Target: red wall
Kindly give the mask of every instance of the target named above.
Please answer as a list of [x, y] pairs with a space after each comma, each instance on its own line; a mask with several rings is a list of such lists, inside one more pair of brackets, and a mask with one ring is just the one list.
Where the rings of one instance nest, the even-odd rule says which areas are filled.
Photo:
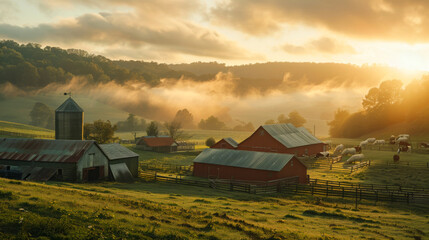
[[[294, 154], [298, 156], [307, 155], [313, 155], [319, 152], [324, 151], [324, 143], [310, 145], [293, 148], [288, 148], [279, 142], [268, 133], [263, 127], [259, 127], [251, 136], [239, 144], [237, 149], [240, 150], [257, 151], [262, 152], [266, 152], [285, 153]], [[307, 148], [307, 153], [305, 152]]]
[[223, 139], [219, 141], [209, 148], [225, 149], [236, 149], [228, 143], [228, 142]]
[[272, 171], [252, 169], [219, 165], [202, 163], [194, 163], [194, 170], [193, 175], [198, 177], [209, 178], [228, 179], [254, 181], [267, 181], [291, 177], [298, 176], [300, 183], [307, 183], [307, 168], [299, 160], [294, 157], [291, 161], [290, 160], [280, 172]]

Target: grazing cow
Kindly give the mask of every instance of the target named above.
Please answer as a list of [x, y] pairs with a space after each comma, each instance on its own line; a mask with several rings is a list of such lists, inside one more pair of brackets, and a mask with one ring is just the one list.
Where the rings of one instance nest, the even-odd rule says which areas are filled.
[[376, 138], [369, 138], [364, 141], [367, 141], [369, 143], [374, 143], [376, 140]]
[[315, 158], [328, 157], [330, 156], [330, 153], [328, 152], [318, 152], [317, 154], [316, 152]]
[[347, 155], [352, 155], [356, 154], [356, 150], [353, 146], [353, 148], [348, 148], [344, 149], [342, 153], [341, 154], [342, 156]]
[[362, 151], [362, 147], [360, 146], [356, 146], [354, 147], [356, 151], [356, 153], [361, 153]]
[[362, 161], [364, 158], [364, 154], [356, 154], [352, 155], [346, 162], [347, 164], [349, 163], [353, 163], [357, 161]]

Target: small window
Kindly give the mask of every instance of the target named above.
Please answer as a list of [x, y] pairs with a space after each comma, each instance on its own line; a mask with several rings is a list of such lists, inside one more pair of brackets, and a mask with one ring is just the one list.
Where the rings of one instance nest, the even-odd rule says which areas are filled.
[[60, 177], [63, 173], [63, 169], [58, 169], [57, 172], [57, 173]]
[[264, 130], [260, 130], [259, 133], [260, 136], [262, 136], [266, 133], [265, 132]]
[[7, 166], [6, 169], [8, 172], [10, 170], [10, 166]]
[[293, 167], [293, 160], [291, 160], [291, 167]]

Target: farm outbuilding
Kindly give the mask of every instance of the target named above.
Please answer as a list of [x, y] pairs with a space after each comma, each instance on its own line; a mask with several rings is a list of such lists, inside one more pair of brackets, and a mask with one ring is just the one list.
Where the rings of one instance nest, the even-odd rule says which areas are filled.
[[178, 145], [174, 140], [172, 137], [166, 136], [146, 136], [139, 138], [136, 142], [136, 148], [148, 151], [163, 152], [173, 152], [177, 151], [177, 147]]
[[242, 150], [264, 152], [286, 153], [298, 156], [310, 155], [314, 155], [317, 153], [326, 151], [326, 144], [321, 141], [314, 136], [303, 127], [296, 128], [293, 124], [287, 123], [289, 124], [273, 124], [260, 126], [253, 134], [238, 145], [237, 149]]
[[106, 155], [95, 141], [84, 140], [57, 140], [35, 139], [19, 139], [5, 138], [0, 140], [0, 164], [10, 169], [11, 165], [16, 171], [20, 172], [23, 180], [44, 181], [52, 179], [83, 182], [107, 179], [108, 173], [108, 159]]
[[109, 176], [115, 180], [120, 181], [129, 181], [133, 178], [138, 178], [139, 162], [139, 156], [138, 154], [119, 144], [114, 143], [112, 144], [100, 144], [101, 148], [107, 156], [109, 160]]
[[224, 149], [236, 149], [238, 146], [238, 144], [234, 139], [230, 138], [224, 138], [222, 139], [211, 146], [211, 148]]
[[82, 108], [70, 97], [66, 101], [55, 110], [55, 139], [81, 140], [83, 140], [83, 132], [84, 112]]
[[307, 167], [292, 154], [285, 154], [249, 151], [225, 149], [214, 149], [210, 148], [205, 150], [194, 159], [194, 170], [193, 175], [198, 177], [222, 179], [228, 179], [248, 181], [266, 181], [275, 180], [292, 177], [299, 177], [299, 183], [307, 183]]

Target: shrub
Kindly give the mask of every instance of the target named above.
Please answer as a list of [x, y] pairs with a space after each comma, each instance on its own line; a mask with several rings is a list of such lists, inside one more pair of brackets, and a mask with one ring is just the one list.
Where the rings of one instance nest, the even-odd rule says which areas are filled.
[[209, 147], [213, 146], [216, 142], [214, 138], [212, 137], [208, 138], [205, 142], [205, 145]]

